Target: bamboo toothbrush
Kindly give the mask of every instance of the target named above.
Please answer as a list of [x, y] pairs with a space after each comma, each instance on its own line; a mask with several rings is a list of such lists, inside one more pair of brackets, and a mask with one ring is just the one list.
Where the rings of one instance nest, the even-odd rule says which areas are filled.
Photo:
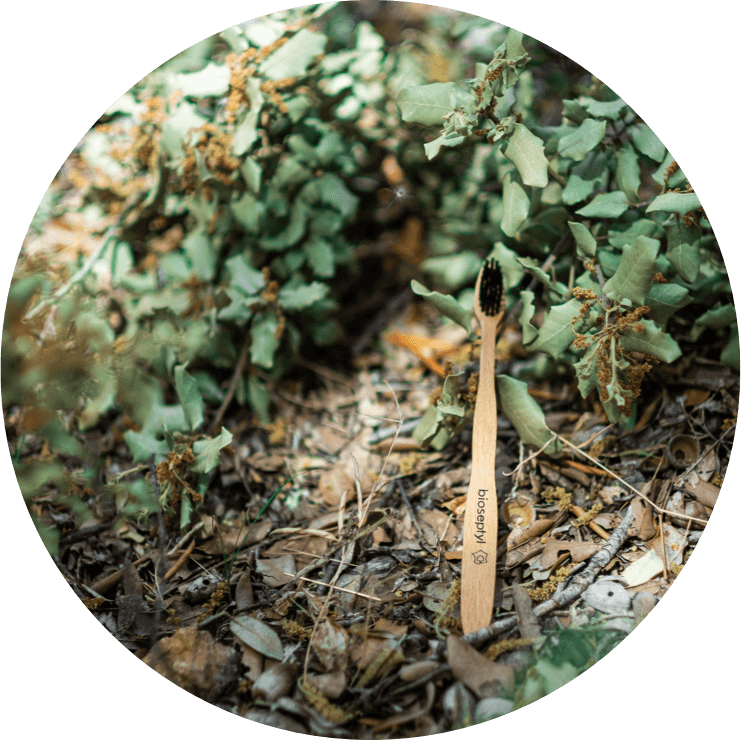
[[495, 453], [497, 437], [497, 403], [495, 387], [495, 351], [497, 328], [503, 317], [504, 308], [502, 274], [498, 264], [491, 259], [485, 262], [477, 278], [474, 300], [474, 313], [481, 326], [480, 370], [473, 422], [472, 453], [472, 470], [467, 498], [464, 527], [462, 571], [461, 615], [464, 634], [489, 626], [492, 617], [495, 590], [498, 511], [495, 483]]

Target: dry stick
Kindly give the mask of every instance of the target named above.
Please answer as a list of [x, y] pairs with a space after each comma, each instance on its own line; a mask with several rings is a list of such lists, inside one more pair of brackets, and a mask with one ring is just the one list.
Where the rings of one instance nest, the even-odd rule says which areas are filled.
[[167, 571], [163, 577], [163, 581], [167, 581], [175, 575], [185, 563], [188, 559], [193, 551], [196, 542], [193, 538], [185, 551], [181, 555], [174, 565]]
[[472, 446], [472, 471], [468, 491], [464, 527], [462, 566], [461, 616], [464, 633], [478, 630], [490, 623], [494, 602], [496, 575], [498, 511], [495, 478], [495, 454], [497, 438], [497, 402], [495, 386], [495, 353], [498, 325], [502, 318], [502, 305], [494, 307], [496, 314], [492, 316], [484, 314], [480, 299], [480, 290], [484, 272], [493, 267], [486, 265], [480, 272], [475, 289], [474, 313], [481, 326], [480, 372], [474, 412]]
[[[364, 593], [341, 587], [334, 583], [331, 588], [371, 600], [382, 602], [381, 598], [371, 595], [364, 594]], [[328, 585], [320, 581], [304, 577], [298, 579], [304, 581], [322, 586], [326, 586]], [[295, 574], [285, 573], [287, 575], [293, 576]]]
[[228, 406], [229, 406], [237, 388], [237, 384], [242, 374], [246, 364], [250, 343], [250, 336], [248, 335], [245, 340], [244, 344], [224, 399], [218, 410], [216, 415], [209, 428], [209, 434], [213, 434], [219, 426]]
[[681, 518], [701, 524], [705, 526], [707, 521], [688, 515], [669, 511], [659, 506], [644, 494], [633, 486], [624, 480], [617, 474], [582, 450], [560, 435], [554, 433], [554, 437], [558, 439], [571, 448], [588, 459], [608, 473], [614, 478], [621, 482], [653, 507], [657, 512], [666, 514], [669, 516]]
[[[124, 574], [123, 567], [113, 573], [100, 579], [92, 584], [91, 588], [99, 594], [103, 594], [120, 581]], [[151, 555], [145, 555], [132, 563], [133, 566], [137, 566], [142, 564], [151, 559]]]
[[[621, 523], [612, 534], [606, 545], [592, 557], [585, 568], [579, 573], [570, 577], [564, 582], [565, 587], [550, 599], [537, 605], [533, 610], [534, 614], [538, 617], [542, 617], [557, 608], [567, 606], [577, 599], [595, 580], [599, 571], [613, 559], [628, 536], [628, 531], [633, 521], [633, 514], [630, 506]], [[468, 643], [476, 647], [509, 630], [518, 625], [517, 616], [511, 616], [494, 622], [481, 630], [464, 635], [463, 639]]]

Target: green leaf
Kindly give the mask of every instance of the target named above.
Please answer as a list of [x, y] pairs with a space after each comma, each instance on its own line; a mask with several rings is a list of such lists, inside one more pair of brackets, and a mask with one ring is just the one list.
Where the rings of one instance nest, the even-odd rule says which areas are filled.
[[[652, 175], [652, 179], [661, 186], [666, 186], [672, 189], [682, 187], [686, 182], [686, 178], [682, 170], [678, 166], [671, 153], [667, 151], [664, 159], [660, 164], [656, 171]], [[668, 170], [672, 165], [676, 170], [670, 174], [665, 184], [665, 179], [668, 174]]]
[[732, 326], [732, 330], [729, 342], [722, 351], [720, 357], [720, 361], [739, 373], [740, 368], [740, 348], [738, 327], [736, 323]]
[[629, 204], [625, 193], [621, 191], [615, 191], [597, 195], [592, 201], [576, 212], [585, 217], [608, 218], [617, 218], [623, 214], [627, 209]]
[[[253, 77], [249, 77], [245, 87], [249, 102], [249, 106], [242, 119], [237, 126], [232, 141], [232, 151], [238, 157], [246, 153], [258, 138], [258, 124], [261, 110], [265, 99], [260, 86], [260, 81]], [[254, 177], [249, 170], [245, 180], [249, 184]], [[245, 175], [245, 167], [250, 160], [246, 160], [241, 169]], [[254, 192], [258, 190], [253, 187]]]
[[274, 313], [263, 312], [254, 319], [251, 328], [251, 339], [250, 352], [251, 362], [267, 369], [272, 368], [275, 354], [280, 342], [276, 335], [278, 320]]
[[466, 104], [476, 104], [476, 97], [453, 82], [435, 83], [427, 85], [410, 87], [401, 90], [397, 98], [397, 103], [400, 109], [403, 120], [407, 122], [419, 123], [426, 126], [443, 125], [446, 116], [458, 108], [463, 108]]
[[660, 244], [659, 241], [643, 236], [639, 236], [632, 245], [626, 247], [623, 252], [619, 266], [615, 274], [604, 284], [604, 293], [609, 298], [617, 300], [626, 298], [636, 305], [642, 305], [652, 284], [652, 279], [656, 273], [656, 260]]
[[317, 276], [328, 278], [333, 276], [335, 272], [335, 262], [332, 245], [326, 240], [316, 236], [312, 236], [302, 245], [302, 249], [307, 258], [307, 260], [313, 271]]
[[528, 216], [530, 206], [530, 202], [528, 196], [519, 183], [513, 180], [511, 173], [506, 173], [503, 184], [503, 215], [501, 223], [501, 229], [508, 236], [513, 237], [517, 233], [518, 229]]
[[678, 217], [669, 220], [665, 228], [667, 236], [667, 259], [674, 268], [681, 279], [689, 283], [694, 283], [698, 276], [701, 264], [700, 247], [696, 234], [682, 223]]
[[420, 269], [425, 273], [433, 276], [436, 282], [449, 291], [457, 291], [462, 287], [473, 282], [481, 268], [481, 261], [475, 253], [469, 250], [465, 250], [457, 253], [427, 258], [420, 263]]
[[242, 642], [262, 655], [274, 660], [283, 661], [284, 654], [280, 639], [274, 630], [259, 620], [249, 616], [243, 615], [230, 620], [230, 628], [233, 634]]
[[310, 213], [309, 206], [302, 200], [295, 200], [292, 206], [288, 224], [285, 229], [274, 236], [264, 236], [260, 241], [260, 246], [267, 251], [282, 251], [294, 245], [301, 240], [305, 232]]
[[229, 445], [232, 440], [232, 435], [226, 428], [222, 427], [220, 434], [214, 438], [201, 439], [193, 443], [192, 449], [195, 457], [195, 461], [190, 469], [195, 472], [202, 473], [207, 473], [216, 468], [220, 462], [220, 450]]
[[531, 275], [548, 288], [551, 294], [566, 301], [568, 291], [567, 286], [559, 281], [553, 281], [550, 275], [545, 272], [541, 267], [538, 261], [529, 257], [517, 258], [518, 263], [521, 265], [526, 273]]
[[270, 394], [265, 384], [257, 376], [250, 374], [247, 380], [247, 395], [250, 406], [256, 414], [261, 423], [266, 424], [271, 423], [270, 408]]
[[184, 412], [187, 425], [192, 432], [199, 427], [203, 422], [204, 418], [204, 404], [198, 386], [196, 379], [185, 371], [185, 365], [179, 365], [174, 368], [175, 386], [177, 395]]
[[590, 197], [596, 189], [603, 186], [603, 180], [607, 181], [607, 172], [600, 175], [592, 179], [584, 179], [572, 171], [567, 179], [567, 183], [562, 193], [562, 199], [565, 204], [569, 205], [573, 205]]
[[344, 219], [348, 219], [355, 214], [359, 203], [359, 197], [353, 194], [346, 186], [340, 177], [333, 173], [326, 173], [318, 179], [311, 182], [308, 187], [316, 188], [320, 201], [330, 206], [341, 214]]
[[575, 240], [578, 251], [584, 256], [588, 258], [594, 258], [596, 254], [596, 248], [597, 242], [588, 229], [584, 224], [577, 222], [567, 222]]
[[442, 314], [463, 327], [467, 332], [471, 332], [471, 325], [472, 313], [464, 308], [453, 296], [443, 294], [429, 290], [415, 280], [411, 280], [411, 287], [414, 293], [424, 298], [429, 302]]
[[587, 111], [577, 99], [562, 100], [562, 113], [563, 119], [573, 122], [579, 126], [583, 121], [590, 117]]
[[546, 454], [553, 454], [561, 448], [561, 443], [553, 438], [553, 434], [546, 424], [544, 413], [537, 403], [528, 393], [528, 387], [526, 383], [504, 375], [498, 375], [496, 379], [499, 407], [517, 430], [521, 440], [525, 444], [531, 444], [539, 448], [546, 446], [545, 450]]
[[161, 144], [166, 153], [176, 162], [184, 156], [183, 144], [189, 131], [199, 128], [209, 121], [197, 112], [196, 106], [182, 100], [177, 107], [174, 113], [169, 116], [162, 124]]
[[558, 153], [562, 156], [578, 161], [583, 160], [589, 152], [597, 146], [604, 139], [606, 128], [606, 122], [593, 119], [586, 119], [578, 128], [571, 133], [560, 138], [557, 148]]
[[578, 361], [574, 363], [578, 387], [583, 398], [587, 398], [588, 396], [599, 384], [597, 373], [597, 352], [599, 348], [599, 341], [593, 341], [588, 348], [585, 355]]
[[646, 298], [646, 305], [650, 306], [652, 310], [650, 315], [653, 321], [660, 325], [664, 325], [672, 314], [692, 301], [688, 289], [679, 285], [672, 283], [658, 283], [651, 286]]
[[517, 688], [515, 696], [514, 709], [520, 709], [552, 693], [579, 675], [579, 669], [566, 662], [560, 665], [556, 665], [546, 660], [539, 660], [535, 665], [528, 668], [523, 681]]
[[632, 142], [638, 151], [656, 162], [661, 162], [665, 154], [665, 147], [659, 139], [649, 127], [644, 123], [640, 123], [633, 126], [629, 129], [629, 134]]
[[432, 439], [436, 434], [442, 421], [434, 406], [429, 406], [413, 431], [412, 435], [421, 447], [424, 447], [428, 441]]
[[325, 35], [302, 28], [292, 37], [263, 61], [260, 66], [260, 71], [262, 75], [272, 80], [277, 80], [292, 77], [301, 77], [306, 74], [308, 68], [324, 50], [328, 39]]
[[638, 202], [638, 197], [637, 193], [641, 183], [640, 171], [637, 153], [630, 145], [624, 145], [619, 148], [616, 153], [617, 164], [616, 179], [616, 184], [619, 189], [623, 191], [631, 202]]
[[158, 461], [166, 456], [168, 451], [165, 440], [157, 440], [151, 433], [137, 432], [129, 430], [124, 433], [124, 439], [132, 455], [133, 463], [140, 463], [148, 461], [154, 453]]
[[441, 147], [444, 146], [451, 147], [456, 146], [463, 142], [466, 138], [462, 135], [452, 135], [445, 134], [430, 142], [426, 143], [424, 146], [424, 150], [426, 155], [429, 160], [434, 158], [439, 152]]
[[210, 61], [204, 68], [196, 72], [175, 74], [172, 85], [174, 89], [178, 89], [187, 97], [201, 98], [206, 97], [219, 97], [225, 95], [229, 89], [230, 68], [225, 64], [219, 64]]
[[523, 267], [518, 260], [519, 258], [517, 252], [507, 247], [501, 242], [496, 242], [492, 250], [487, 257], [487, 259], [495, 259], [500, 267], [502, 273], [504, 286], [507, 288], [512, 288], [518, 285], [522, 280], [524, 273]]
[[699, 244], [696, 242], [692, 244], [678, 243], [670, 248], [667, 253], [667, 258], [682, 279], [689, 283], [693, 283], [698, 276], [701, 261]]
[[225, 264], [230, 275], [230, 285], [238, 290], [248, 296], [256, 295], [265, 288], [266, 283], [262, 272], [252, 267], [248, 262], [244, 255], [240, 254], [227, 260]]
[[305, 284], [301, 283], [297, 280], [292, 280], [281, 288], [278, 294], [278, 303], [285, 311], [300, 311], [308, 308], [318, 301], [324, 298], [329, 292], [329, 287], [326, 283], [322, 283], [315, 281], [309, 284]]
[[671, 363], [680, 357], [681, 351], [677, 343], [657, 325], [654, 321], [643, 319], [638, 323], [644, 330], [636, 331], [633, 327], [626, 330], [620, 335], [620, 343], [624, 350], [640, 352], [654, 356], [665, 363]]
[[238, 324], [243, 324], [253, 316], [253, 307], [262, 301], [258, 296], [254, 296], [246, 297], [242, 291], [228, 288], [224, 292], [231, 302], [219, 309], [217, 315], [218, 319], [223, 322], [234, 322]]
[[563, 353], [576, 337], [572, 325], [572, 320], [580, 315], [581, 302], [574, 298], [563, 304], [554, 306], [549, 310], [539, 331], [536, 342], [528, 347], [529, 351], [544, 351], [556, 359], [560, 359]]
[[726, 327], [737, 320], [736, 312], [733, 303], [726, 303], [709, 310], [700, 316], [695, 322], [695, 326], [698, 326], [717, 329]]
[[265, 204], [259, 200], [250, 192], [245, 192], [242, 197], [231, 202], [229, 206], [231, 212], [235, 219], [245, 230], [248, 234], [257, 234], [261, 229], [265, 211]]
[[642, 235], [653, 238], [660, 239], [664, 231], [659, 225], [648, 219], [640, 218], [633, 222], [626, 229], [623, 223], [620, 228], [608, 229], [608, 241], [611, 246], [621, 249], [626, 245], [632, 243], [638, 236]]
[[627, 108], [627, 104], [623, 100], [619, 99], [611, 101], [599, 101], [586, 96], [581, 96], [578, 101], [590, 115], [597, 117], [608, 118], [612, 120], [617, 120], [623, 111]]
[[656, 197], [651, 204], [647, 207], [646, 212], [661, 211], [683, 215], [689, 212], [700, 208], [700, 202], [696, 193], [681, 193], [669, 192]]
[[521, 296], [523, 300], [522, 308], [519, 319], [522, 329], [523, 344], [528, 344], [538, 337], [538, 329], [529, 322], [535, 313], [535, 306], [533, 302], [535, 298], [535, 294], [531, 291], [521, 291]]
[[[511, 28], [509, 29], [504, 43], [505, 49], [505, 58], [512, 60], [518, 59], [527, 53], [524, 48], [522, 44], [523, 33]], [[502, 46], [498, 48], [502, 49]]]
[[521, 123], [516, 123], [510, 136], [504, 154], [516, 167], [525, 185], [542, 188], [546, 186], [548, 182], [547, 172], [548, 162], [544, 154], [544, 142]]

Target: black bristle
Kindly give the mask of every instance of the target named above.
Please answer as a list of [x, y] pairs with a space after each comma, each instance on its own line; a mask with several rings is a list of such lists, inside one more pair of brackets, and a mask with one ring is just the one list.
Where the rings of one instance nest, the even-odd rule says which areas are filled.
[[481, 309], [486, 316], [495, 316], [501, 309], [501, 304], [503, 296], [503, 286], [502, 273], [499, 265], [494, 259], [490, 259], [485, 262], [482, 273], [479, 292], [479, 301]]

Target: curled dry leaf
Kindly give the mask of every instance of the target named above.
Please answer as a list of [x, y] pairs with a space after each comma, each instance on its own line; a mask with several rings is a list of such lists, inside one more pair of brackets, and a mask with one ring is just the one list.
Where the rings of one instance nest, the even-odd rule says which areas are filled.
[[290, 582], [296, 573], [296, 565], [293, 555], [286, 555], [281, 557], [269, 559], [261, 559], [256, 562], [256, 568], [258, 573], [262, 576], [264, 583], [275, 588], [280, 587]]
[[306, 681], [307, 685], [318, 690], [323, 695], [329, 699], [338, 699], [344, 692], [347, 687], [347, 677], [345, 671], [340, 670], [320, 675], [311, 673], [307, 674]]
[[292, 690], [299, 667], [296, 663], [279, 663], [262, 673], [252, 686], [252, 696], [256, 699], [261, 699], [272, 704], [280, 698], [289, 694]]
[[214, 640], [209, 633], [190, 626], [176, 631], [172, 636], [164, 638], [157, 643], [144, 658], [144, 662], [163, 676], [189, 692], [209, 702], [216, 701], [235, 677], [237, 672], [237, 655], [234, 650]]
[[513, 685], [515, 674], [513, 667], [493, 662], [485, 657], [476, 649], [455, 635], [449, 635], [446, 642], [447, 658], [454, 677], [475, 693], [479, 698], [494, 696]]

